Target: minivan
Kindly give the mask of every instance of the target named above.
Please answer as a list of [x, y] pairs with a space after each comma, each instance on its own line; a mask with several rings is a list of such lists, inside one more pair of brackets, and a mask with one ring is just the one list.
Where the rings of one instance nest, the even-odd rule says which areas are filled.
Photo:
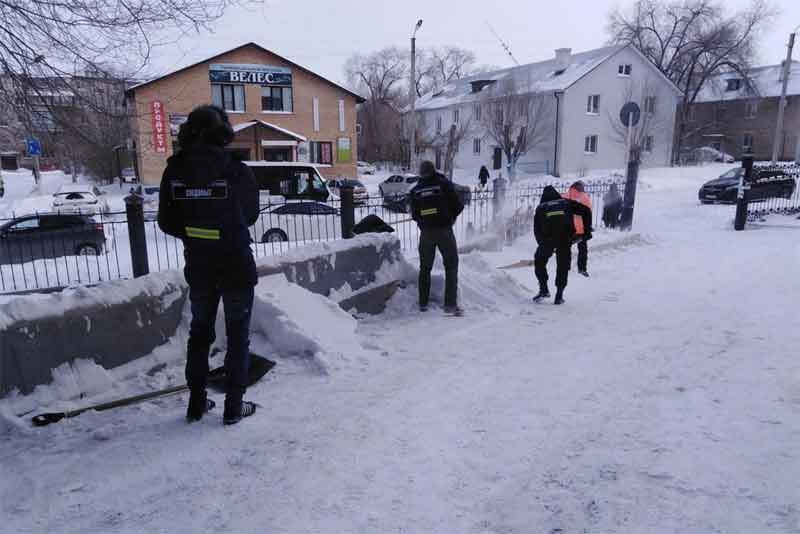
[[299, 199], [319, 201], [323, 202], [327, 201], [330, 195], [325, 181], [314, 164], [293, 162], [243, 161], [254, 173], [256, 182], [261, 192], [270, 196], [282, 196], [288, 200]]

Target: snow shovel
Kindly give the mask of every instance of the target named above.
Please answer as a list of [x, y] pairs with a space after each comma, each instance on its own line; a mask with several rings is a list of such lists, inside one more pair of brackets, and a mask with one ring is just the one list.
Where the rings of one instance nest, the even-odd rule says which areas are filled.
[[[184, 384], [159, 390], [69, 411], [44, 413], [32, 417], [33, 425], [39, 427], [46, 426], [66, 418], [72, 418], [90, 410], [101, 411], [136, 404], [148, 400], [167, 396], [189, 390], [188, 385]], [[251, 353], [251, 362], [248, 374], [248, 386], [255, 384], [275, 366], [275, 362], [255, 354]], [[224, 391], [225, 373], [224, 366], [210, 370], [208, 377], [208, 386], [216, 391]]]
[[513, 269], [534, 266], [534, 260], [521, 260], [517, 262], [512, 264], [499, 267], [497, 268], [506, 270], [507, 269]]

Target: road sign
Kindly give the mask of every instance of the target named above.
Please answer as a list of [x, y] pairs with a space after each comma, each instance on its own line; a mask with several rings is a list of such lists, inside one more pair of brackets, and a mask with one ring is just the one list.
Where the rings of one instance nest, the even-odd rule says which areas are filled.
[[641, 112], [640, 107], [634, 102], [629, 102], [622, 106], [620, 113], [620, 119], [623, 125], [627, 127], [635, 127], [639, 123]]
[[41, 156], [41, 145], [38, 139], [34, 138], [28, 138], [26, 141], [27, 149], [28, 157]]

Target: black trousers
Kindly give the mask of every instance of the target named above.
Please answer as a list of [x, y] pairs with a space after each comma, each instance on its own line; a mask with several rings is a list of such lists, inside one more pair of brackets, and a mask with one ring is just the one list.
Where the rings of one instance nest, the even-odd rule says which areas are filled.
[[571, 261], [571, 243], [554, 245], [551, 243], [541, 243], [537, 249], [534, 258], [535, 274], [541, 288], [542, 287], [547, 287], [548, 280], [547, 263], [551, 256], [555, 253], [557, 262], [556, 273], [556, 288], [561, 289], [565, 288], [567, 284]]
[[577, 266], [579, 271], [586, 271], [588, 264], [588, 248], [587, 241], [581, 237], [577, 244], [578, 253], [577, 262]]
[[419, 306], [427, 306], [429, 299], [431, 280], [431, 272], [434, 262], [437, 248], [442, 256], [445, 269], [445, 287], [444, 306], [449, 307], [457, 305], [458, 280], [458, 264], [459, 260], [456, 239], [451, 226], [442, 228], [431, 228], [421, 230], [419, 245], [420, 264], [419, 275]]

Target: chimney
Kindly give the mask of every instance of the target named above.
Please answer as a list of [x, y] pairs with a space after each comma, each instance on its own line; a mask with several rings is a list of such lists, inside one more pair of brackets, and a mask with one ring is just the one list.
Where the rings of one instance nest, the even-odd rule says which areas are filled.
[[569, 67], [571, 60], [571, 48], [560, 48], [555, 50], [555, 55], [556, 71], [562, 71]]

